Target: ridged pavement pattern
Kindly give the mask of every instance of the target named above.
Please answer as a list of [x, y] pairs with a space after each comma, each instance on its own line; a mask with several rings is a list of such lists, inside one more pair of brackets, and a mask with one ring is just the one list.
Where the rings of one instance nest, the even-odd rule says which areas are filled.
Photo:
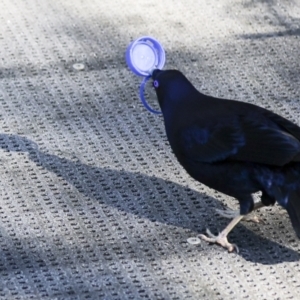
[[[124, 58], [126, 46], [133, 40], [143, 35], [153, 36], [161, 42], [166, 51], [166, 68], [176, 68], [184, 72], [197, 88], [207, 94], [254, 103], [280, 114], [300, 125], [300, 76], [300, 1], [231, 0], [217, 1], [202, 0], [128, 1], [74, 0], [0, 0], [0, 228], [0, 299], [275, 299], [300, 299], [300, 246], [285, 211], [277, 206], [258, 211], [265, 224], [240, 223], [228, 237], [240, 247], [240, 253], [228, 253], [222, 248], [202, 242], [196, 245], [188, 244], [187, 239], [205, 231], [208, 226], [215, 234], [229, 222], [215, 213], [216, 208], [237, 208], [237, 201], [206, 187], [190, 178], [174, 158], [166, 139], [162, 117], [150, 114], [140, 103], [138, 89], [141, 80], [127, 69]], [[147, 96], [151, 105], [157, 108], [155, 96], [148, 85]], [[73, 69], [76, 63], [84, 64], [84, 70]]]

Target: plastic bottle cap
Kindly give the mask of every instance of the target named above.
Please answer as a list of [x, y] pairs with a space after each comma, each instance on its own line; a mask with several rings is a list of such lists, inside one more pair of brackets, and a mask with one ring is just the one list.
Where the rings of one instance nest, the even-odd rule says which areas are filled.
[[162, 69], [165, 63], [165, 52], [161, 44], [157, 40], [153, 38], [148, 36], [144, 36], [139, 38], [131, 43], [127, 48], [126, 53], [126, 60], [127, 64], [131, 70], [137, 75], [142, 76], [147, 76], [151, 74], [154, 69]]
[[199, 238], [195, 237], [191, 237], [187, 239], [187, 242], [192, 245], [197, 245], [201, 243], [199, 242], [201, 242]]
[[73, 63], [73, 68], [78, 71], [81, 71], [85, 69], [85, 65], [82, 63], [75, 63], [74, 65]]

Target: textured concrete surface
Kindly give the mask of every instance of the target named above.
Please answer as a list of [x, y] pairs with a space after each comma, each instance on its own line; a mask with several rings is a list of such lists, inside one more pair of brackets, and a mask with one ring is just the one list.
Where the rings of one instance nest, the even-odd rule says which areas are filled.
[[[220, 247], [204, 244], [190, 245], [187, 239], [205, 231], [206, 226], [216, 233], [229, 222], [215, 213], [215, 208], [236, 207], [236, 201], [193, 181], [178, 164], [168, 146], [161, 117], [148, 113], [138, 99], [138, 87], [141, 79], [131, 73], [125, 65], [124, 54], [127, 44], [141, 35], [151, 35], [160, 40], [166, 50], [168, 68], [179, 68], [204, 93], [253, 103], [270, 109], [300, 124], [300, 86], [299, 71], [300, 1], [284, 0], [163, 1], [41, 0], [0, 0], [0, 227], [0, 299], [299, 299], [300, 291], [299, 241], [295, 237], [286, 213], [279, 207], [261, 209], [258, 214], [266, 224], [241, 223], [230, 235], [230, 240], [240, 246], [240, 254], [229, 254]], [[73, 70], [73, 63], [83, 63], [86, 68], [81, 71]], [[149, 92], [150, 104], [157, 107], [153, 93]]]

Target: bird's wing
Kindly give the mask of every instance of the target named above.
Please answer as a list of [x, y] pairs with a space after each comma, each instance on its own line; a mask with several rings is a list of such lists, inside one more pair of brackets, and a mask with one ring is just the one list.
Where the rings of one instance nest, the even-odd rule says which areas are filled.
[[218, 120], [214, 125], [206, 127], [204, 126], [190, 126], [181, 132], [181, 140], [184, 146], [183, 155], [193, 160], [210, 163], [226, 160], [240, 161], [267, 164], [277, 166], [282, 166], [291, 161], [295, 160], [300, 161], [299, 153], [300, 153], [300, 141], [290, 133], [281, 128], [274, 123], [266, 122], [265, 123], [252, 117], [248, 118], [236, 117], [229, 121]]
[[264, 115], [275, 123], [281, 128], [285, 131], [286, 131], [292, 135], [297, 139], [300, 140], [300, 127], [296, 125], [290, 121], [270, 111], [266, 110], [264, 110]]

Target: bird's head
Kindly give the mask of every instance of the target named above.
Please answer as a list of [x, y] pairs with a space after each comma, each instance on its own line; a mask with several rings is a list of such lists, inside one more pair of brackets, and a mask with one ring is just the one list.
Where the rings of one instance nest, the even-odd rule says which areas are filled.
[[155, 69], [152, 74], [153, 86], [155, 89], [161, 109], [163, 110], [164, 106], [174, 105], [186, 99], [190, 93], [196, 90], [193, 86], [188, 80], [180, 71], [176, 70], [167, 70], [163, 71], [158, 69]]

